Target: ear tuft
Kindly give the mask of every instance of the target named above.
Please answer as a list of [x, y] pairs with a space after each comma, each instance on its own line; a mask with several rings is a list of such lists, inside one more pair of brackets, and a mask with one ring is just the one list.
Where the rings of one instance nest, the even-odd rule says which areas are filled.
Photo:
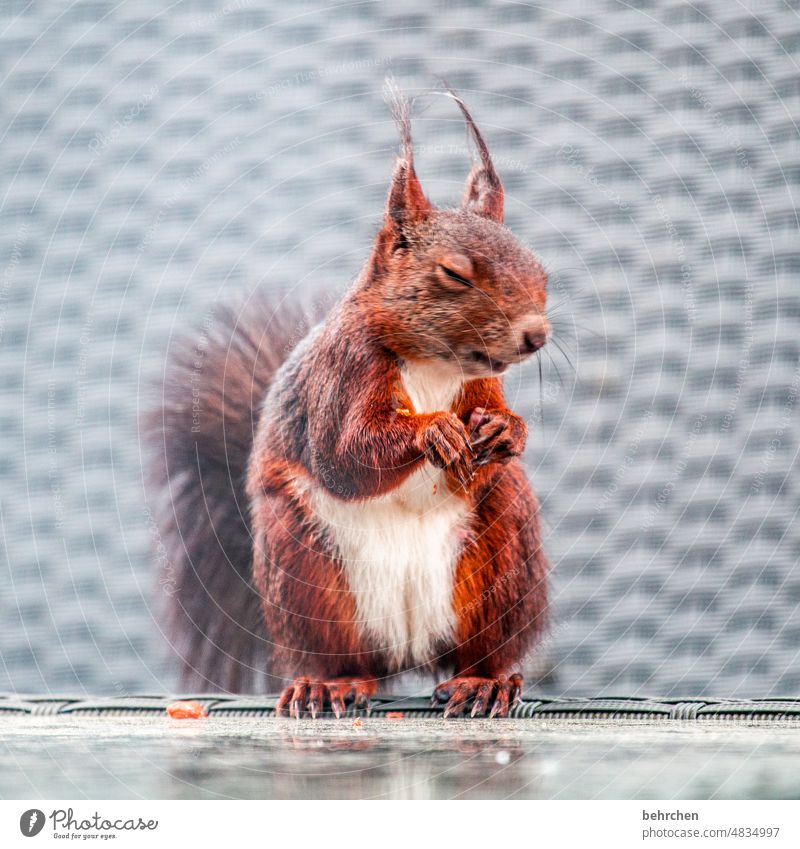
[[463, 101], [453, 90], [447, 87], [448, 92], [458, 105], [463, 115], [469, 131], [478, 149], [480, 161], [472, 170], [467, 180], [461, 207], [502, 224], [504, 211], [504, 191], [498, 175], [495, 169], [487, 146], [471, 115]]
[[413, 161], [413, 147], [411, 131], [411, 103], [402, 93], [394, 80], [389, 76], [385, 83], [385, 98], [389, 105], [400, 134], [400, 153], [394, 170], [386, 208], [385, 223], [396, 230], [420, 222], [431, 212], [431, 205], [425, 196], [416, 174]]

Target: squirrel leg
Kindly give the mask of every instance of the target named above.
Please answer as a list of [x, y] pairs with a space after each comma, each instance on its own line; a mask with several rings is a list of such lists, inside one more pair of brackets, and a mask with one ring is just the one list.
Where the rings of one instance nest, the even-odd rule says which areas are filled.
[[313, 719], [328, 706], [338, 719], [345, 713], [347, 704], [352, 704], [361, 709], [368, 710], [371, 698], [377, 693], [377, 681], [371, 678], [349, 677], [340, 677], [325, 681], [318, 681], [305, 677], [299, 677], [283, 690], [276, 706], [276, 715], [281, 716], [286, 712], [290, 716], [298, 719], [307, 711]]
[[470, 702], [472, 706], [470, 714], [472, 717], [485, 715], [488, 707], [490, 718], [508, 716], [510, 708], [516, 705], [521, 699], [523, 676], [516, 673], [509, 676], [501, 675], [494, 678], [475, 676], [457, 676], [438, 685], [434, 691], [432, 704], [446, 702], [443, 714], [445, 718], [461, 715]]
[[458, 715], [471, 706], [472, 715], [506, 716], [520, 698], [523, 681], [515, 672], [544, 631], [547, 611], [547, 560], [542, 552], [538, 526], [538, 505], [520, 463], [512, 462], [495, 472], [482, 491], [472, 524], [473, 538], [464, 547], [455, 570], [453, 603], [458, 619], [452, 655], [443, 658], [442, 667], [455, 670], [455, 677], [439, 686], [434, 693], [435, 700], [445, 702], [445, 716]]

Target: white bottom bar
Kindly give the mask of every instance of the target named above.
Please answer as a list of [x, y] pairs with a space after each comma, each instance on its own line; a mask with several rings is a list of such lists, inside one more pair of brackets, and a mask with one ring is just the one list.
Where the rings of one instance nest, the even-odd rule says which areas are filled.
[[[800, 847], [800, 804], [790, 801], [522, 801], [518, 802], [290, 801], [74, 801], [54, 802], [32, 801], [0, 801], [0, 843], [2, 847], [77, 844], [135, 845], [184, 849], [288, 845], [309, 843], [331, 849], [415, 847], [493, 846], [530, 847], [583, 847], [597, 849], [642, 846], [726, 847]], [[37, 831], [33, 837], [25, 836], [23, 829]]]

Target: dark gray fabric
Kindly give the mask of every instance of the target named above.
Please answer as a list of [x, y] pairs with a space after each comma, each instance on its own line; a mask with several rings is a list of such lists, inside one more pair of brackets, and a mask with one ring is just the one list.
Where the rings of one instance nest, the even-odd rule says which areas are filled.
[[[694, 699], [688, 701], [623, 697], [619, 698], [543, 698], [519, 701], [510, 708], [509, 715], [512, 719], [533, 718], [543, 719], [646, 721], [734, 721], [754, 724], [765, 721], [797, 723], [800, 719], [800, 699], [766, 700], [727, 699], [722, 701]], [[183, 694], [179, 696], [136, 696], [83, 699], [69, 696], [31, 697], [0, 694], [0, 720], [20, 715], [38, 716], [65, 715], [99, 716], [106, 718], [136, 714], [165, 714], [176, 699], [192, 701], [212, 717], [274, 717], [279, 695], [239, 697], [216, 694]], [[348, 704], [345, 715], [380, 717], [389, 713], [393, 719], [416, 718], [442, 718], [444, 703], [432, 703], [430, 697], [382, 694], [371, 699], [367, 707]], [[331, 710], [322, 710], [317, 718], [336, 719]], [[481, 722], [485, 716], [471, 718], [467, 709], [461, 718]], [[288, 708], [283, 708], [282, 717], [288, 717]]]
[[[0, 270], [0, 389], [3, 565], [0, 571], [0, 689], [122, 693], [165, 690], [173, 681], [154, 611], [165, 590], [154, 576], [158, 542], [142, 491], [136, 419], [170, 333], [203, 319], [214, 300], [259, 284], [298, 292], [339, 292], [359, 269], [379, 220], [397, 140], [380, 93], [387, 72], [412, 92], [434, 87], [439, 73], [463, 94], [484, 131], [507, 189], [507, 224], [542, 255], [550, 270], [560, 341], [575, 368], [551, 344], [541, 389], [533, 366], [506, 381], [512, 404], [532, 421], [527, 460], [541, 497], [555, 573], [552, 633], [532, 666], [554, 693], [770, 696], [800, 692], [797, 484], [800, 289], [797, 227], [800, 22], [790, 4], [565, 2], [547, 4], [450, 2], [358, 3], [140, 3], [3, 4], [0, 8]], [[417, 163], [427, 191], [439, 203], [455, 203], [469, 163], [465, 134], [457, 110], [442, 98], [424, 97], [416, 105]]]

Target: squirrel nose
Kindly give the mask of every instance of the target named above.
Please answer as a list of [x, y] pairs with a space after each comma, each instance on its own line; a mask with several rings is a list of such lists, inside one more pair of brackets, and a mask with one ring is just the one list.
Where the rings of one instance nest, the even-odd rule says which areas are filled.
[[526, 351], [531, 353], [536, 351], [543, 347], [547, 340], [547, 332], [541, 327], [525, 331], [523, 335], [524, 343], [524, 348]]

